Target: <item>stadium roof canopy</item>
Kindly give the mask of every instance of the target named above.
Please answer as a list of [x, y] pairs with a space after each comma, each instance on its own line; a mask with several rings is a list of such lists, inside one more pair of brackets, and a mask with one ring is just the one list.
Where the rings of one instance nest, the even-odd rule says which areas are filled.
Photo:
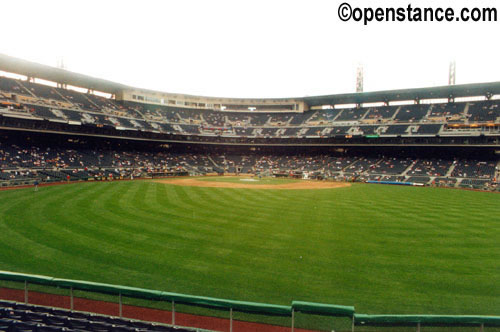
[[481, 83], [443, 86], [426, 88], [418, 88], [394, 90], [356, 93], [306, 97], [302, 99], [310, 106], [342, 104], [355, 104], [391, 101], [416, 100], [450, 98], [493, 95], [500, 94], [500, 82], [493, 82], [489, 83]]
[[[496, 82], [441, 86], [437, 87], [393, 90], [357, 93], [340, 94], [305, 97], [277, 98], [263, 98], [260, 100], [290, 100], [303, 101], [310, 106], [330, 105], [341, 104], [356, 104], [395, 101], [450, 98], [495, 95], [500, 94], [500, 81]], [[69, 85], [113, 94], [117, 94], [123, 90], [138, 89], [126, 85], [77, 73], [72, 72], [62, 69], [36, 63], [6, 55], [0, 54], [0, 70]], [[142, 91], [156, 93], [157, 91], [138, 88]], [[241, 98], [226, 98], [229, 99], [238, 100]]]
[[98, 91], [114, 94], [124, 89], [131, 88], [125, 85], [102, 79], [96, 78], [86, 75], [72, 72], [62, 69], [36, 63], [2, 54], [0, 54], [0, 70], [4, 71], [55, 82]]

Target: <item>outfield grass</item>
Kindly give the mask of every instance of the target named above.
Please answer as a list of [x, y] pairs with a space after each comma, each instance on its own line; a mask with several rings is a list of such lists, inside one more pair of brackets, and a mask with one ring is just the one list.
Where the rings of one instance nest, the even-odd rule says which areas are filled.
[[0, 269], [149, 288], [182, 293], [288, 305], [292, 299], [356, 306], [356, 312], [371, 313], [466, 314], [500, 315], [500, 194], [445, 189], [356, 184], [346, 188], [311, 190], [275, 190], [186, 187], [143, 181], [106, 183], [84, 183], [40, 188], [38, 192], [27, 189], [0, 192]]

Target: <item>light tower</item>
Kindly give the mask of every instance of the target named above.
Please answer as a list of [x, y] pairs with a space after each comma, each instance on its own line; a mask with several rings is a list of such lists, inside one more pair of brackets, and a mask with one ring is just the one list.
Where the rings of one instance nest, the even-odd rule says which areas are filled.
[[[64, 60], [64, 56], [63, 58], [62, 56], [57, 58], [57, 68], [59, 68], [65, 70], [66, 68], [66, 66]], [[66, 88], [66, 84], [64, 83], [57, 82], [57, 87], [60, 88]]]
[[450, 62], [449, 67], [449, 80], [448, 84], [451, 85], [455, 85], [456, 79], [456, 64], [454, 60]]
[[359, 62], [356, 71], [356, 92], [359, 93], [363, 92], [363, 82], [364, 78], [363, 73], [363, 65], [360, 63]]
[[57, 58], [57, 68], [63, 69], [67, 69], [66, 68], [64, 60], [64, 56], [63, 58], [62, 56]]

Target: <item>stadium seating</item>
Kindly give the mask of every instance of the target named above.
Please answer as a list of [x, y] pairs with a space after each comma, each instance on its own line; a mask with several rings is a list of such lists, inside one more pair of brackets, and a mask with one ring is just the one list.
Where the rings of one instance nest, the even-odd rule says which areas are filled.
[[375, 108], [370, 108], [368, 113], [366, 114], [365, 119], [366, 120], [375, 120], [392, 119], [397, 109], [396, 107], [379, 107]]
[[304, 123], [317, 124], [325, 124], [331, 122], [333, 122], [339, 115], [342, 111], [343, 110], [335, 109], [324, 109], [326, 110], [317, 111], [312, 114]]
[[[210, 136], [271, 137], [276, 138], [285, 137], [310, 136], [328, 138], [342, 137], [353, 134], [363, 136], [374, 135], [391, 137], [408, 135], [433, 137], [440, 134], [442, 130], [453, 133], [449, 127], [442, 125], [453, 124], [495, 123], [500, 117], [500, 101], [496, 100], [454, 103], [350, 108], [346, 109], [334, 109], [312, 110], [301, 113], [292, 113], [290, 105], [271, 105], [266, 107], [267, 113], [262, 110], [252, 111], [240, 105], [228, 105], [226, 110], [199, 109], [125, 101], [121, 102], [91, 94], [8, 78], [0, 76], [0, 99], [19, 103], [19, 108], [0, 108], [0, 113], [5, 111], [29, 114], [44, 119], [63, 122], [74, 122], [107, 126], [121, 130], [125, 129], [181, 135]], [[469, 126], [466, 131], [478, 133], [498, 131], [498, 127]], [[283, 127], [283, 131], [273, 130], [269, 127]], [[408, 127], [415, 124], [415, 128]]]
[[499, 107], [498, 102], [492, 101], [487, 101], [483, 102], [479, 102], [471, 103], [468, 110], [469, 117], [470, 115], [469, 121], [478, 122], [490, 122], [494, 121], [498, 118], [500, 110]]
[[460, 187], [465, 188], [481, 189], [485, 187], [490, 181], [489, 180], [473, 179], [463, 179], [460, 184]]
[[455, 115], [459, 115], [463, 114], [465, 105], [467, 105], [464, 103], [446, 103], [448, 104], [443, 104], [433, 105], [430, 112], [429, 117], [432, 118], [447, 117], [451, 117]]
[[413, 105], [409, 106], [402, 106], [397, 113], [394, 119], [398, 122], [414, 122], [422, 119], [427, 113], [429, 109], [429, 105]]
[[21, 331], [26, 332], [31, 331], [35, 332], [64, 331], [93, 331], [97, 332], [114, 331], [146, 331], [171, 332], [169, 331], [181, 332], [196, 331], [196, 329], [174, 327], [160, 324], [107, 316], [48, 307], [0, 300], [0, 331]]
[[[67, 181], [81, 181], [105, 179], [111, 176], [115, 179], [148, 176], [154, 173], [184, 174], [231, 173], [245, 174], [266, 172], [270, 175], [301, 176], [305, 174], [323, 178], [334, 178], [347, 175], [356, 177], [357, 181], [369, 180], [380, 181], [399, 181], [463, 187], [470, 185], [488, 187], [496, 184], [497, 161], [472, 159], [456, 159], [416, 158], [378, 155], [374, 156], [332, 155], [323, 153], [261, 154], [230, 153], [216, 152], [209, 153], [134, 149], [121, 148], [117, 145], [105, 144], [101, 147], [87, 147], [83, 145], [74, 145], [67, 147], [57, 145], [33, 144], [31, 139], [22, 142], [14, 137], [4, 136], [5, 141], [0, 141], [0, 182], [3, 186], [25, 184], [36, 179], [42, 182]], [[263, 128], [270, 130], [261, 132], [267, 135], [279, 129], [273, 128]]]
[[369, 110], [362, 108], [360, 109], [346, 109], [342, 111], [340, 115], [339, 114], [335, 120], [336, 121], [338, 122], [343, 121], [353, 121], [361, 119], [367, 112]]
[[417, 131], [417, 134], [425, 135], [426, 134], [434, 134], [432, 135], [438, 134], [442, 126], [441, 124], [423, 124], [425, 125], [420, 125]]
[[421, 159], [423, 160], [418, 160], [408, 172], [407, 175], [414, 176], [436, 176], [441, 177], [447, 174], [453, 162], [448, 160], [432, 159]]
[[[313, 109], [297, 113], [293, 105], [271, 105], [253, 111], [244, 105], [227, 105], [222, 109], [198, 109], [173, 105], [157, 105], [128, 101], [119, 101], [92, 94], [15, 79], [0, 77], [0, 100], [7, 102], [0, 105], [0, 119], [8, 119], [17, 113], [21, 119], [33, 119], [32, 127], [37, 130], [65, 124], [78, 129], [84, 128], [92, 134], [106, 134], [108, 129], [111, 136], [132, 136], [141, 133], [172, 135], [174, 139], [203, 142], [215, 142], [222, 137], [228, 142], [251, 144], [257, 140], [272, 140], [283, 139], [295, 142], [308, 139], [314, 142], [384, 137], [400, 141], [407, 137], [446, 137], [455, 135], [479, 137], [483, 134], [497, 133], [500, 116], [500, 100], [492, 100], [430, 104], [392, 105], [368, 107]], [[255, 154], [163, 152], [154, 153], [113, 147], [93, 149], [81, 147], [73, 149], [50, 145], [26, 144], [22, 146], [0, 141], [0, 181], [3, 187], [9, 183], [24, 184], [30, 180], [54, 181], [63, 180], [80, 181], [105, 178], [110, 175], [123, 178], [158, 172], [185, 172], [195, 174], [219, 172], [241, 173], [270, 172], [274, 174], [312, 174], [324, 178], [352, 176], [358, 180], [381, 179], [461, 187], [496, 186], [496, 161], [458, 159], [412, 158], [389, 156], [334, 156], [323, 154], [293, 154], [286, 157], [273, 154]]]
[[405, 182], [415, 183], [428, 184], [431, 179], [429, 178], [431, 177], [410, 177], [406, 179]]
[[407, 129], [408, 129], [408, 125], [390, 125], [385, 132], [386, 135], [401, 135], [405, 134]]
[[491, 179], [494, 177], [495, 171], [495, 163], [476, 160], [457, 160], [453, 171], [451, 175], [455, 177]]
[[383, 175], [398, 175], [402, 173], [412, 164], [413, 160], [410, 158], [383, 158], [373, 165], [373, 167], [369, 171], [369, 173], [373, 173]]

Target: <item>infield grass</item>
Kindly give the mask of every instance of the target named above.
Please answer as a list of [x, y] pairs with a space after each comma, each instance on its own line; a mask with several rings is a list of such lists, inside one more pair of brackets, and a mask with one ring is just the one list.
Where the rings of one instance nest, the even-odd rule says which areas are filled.
[[358, 313], [459, 314], [500, 315], [500, 194], [446, 189], [357, 184], [344, 188], [313, 190], [276, 190], [185, 187], [145, 181], [104, 183], [83, 183], [39, 188], [38, 192], [28, 189], [0, 191], [0, 269], [132, 286], [198, 295], [288, 305], [292, 299], [355, 306]]

